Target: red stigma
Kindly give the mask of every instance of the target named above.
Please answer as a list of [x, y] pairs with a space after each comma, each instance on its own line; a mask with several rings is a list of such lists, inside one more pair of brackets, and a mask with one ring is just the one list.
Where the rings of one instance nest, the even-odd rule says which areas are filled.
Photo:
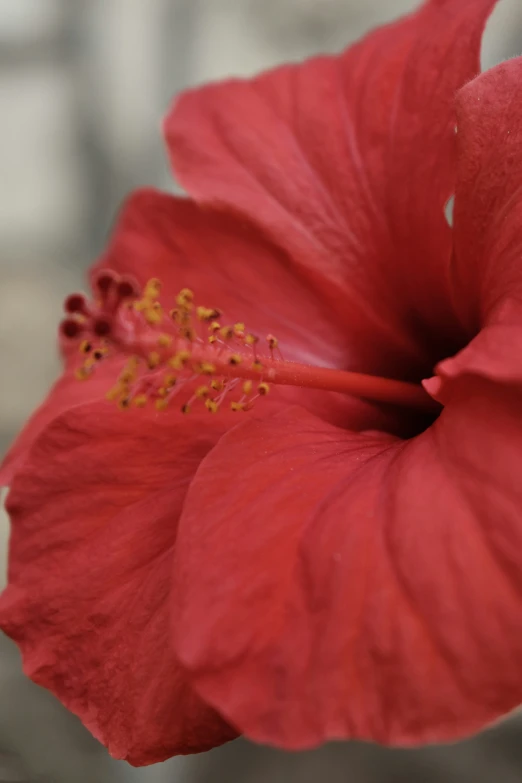
[[97, 318], [92, 325], [92, 333], [99, 337], [104, 337], [110, 334], [112, 328], [111, 321], [105, 318]]
[[72, 339], [76, 338], [80, 336], [84, 330], [84, 326], [78, 321], [73, 319], [66, 319], [61, 322], [60, 328], [61, 334], [68, 339]]
[[[77, 378], [84, 380], [92, 376], [95, 364], [114, 352], [128, 357], [128, 364], [107, 396], [125, 410], [131, 404], [142, 408], [151, 398], [158, 410], [165, 410], [173, 398], [183, 395], [182, 409], [186, 414], [196, 405], [216, 414], [228, 397], [227, 407], [233, 411], [249, 411], [256, 399], [267, 394], [272, 384], [289, 385], [340, 392], [374, 400], [418, 407], [429, 410], [440, 408], [421, 386], [393, 380], [283, 360], [277, 337], [272, 334], [265, 336], [269, 356], [260, 353], [259, 336], [246, 331], [243, 323], [224, 325], [218, 320], [221, 310], [194, 304], [194, 292], [183, 287], [173, 300], [174, 310], [164, 310], [159, 298], [162, 282], [155, 278], [148, 281], [141, 291], [132, 278], [120, 277], [109, 271], [102, 271], [93, 285], [101, 295], [98, 303], [87, 303], [83, 295], [75, 294], [66, 300], [65, 309], [78, 317], [66, 319], [61, 326], [63, 336], [73, 339], [82, 334], [91, 348], [83, 366], [77, 371]], [[92, 346], [88, 337], [97, 338], [101, 344]]]
[[80, 293], [74, 293], [67, 297], [64, 303], [64, 312], [72, 314], [79, 314], [86, 315], [89, 310], [86, 297]]
[[117, 292], [118, 296], [122, 299], [135, 298], [139, 296], [140, 290], [138, 285], [135, 281], [130, 278], [122, 278], [117, 285]]
[[117, 281], [117, 277], [112, 271], [108, 270], [104, 270], [96, 277], [93, 284], [95, 289], [99, 292], [102, 297], [105, 297], [109, 292]]

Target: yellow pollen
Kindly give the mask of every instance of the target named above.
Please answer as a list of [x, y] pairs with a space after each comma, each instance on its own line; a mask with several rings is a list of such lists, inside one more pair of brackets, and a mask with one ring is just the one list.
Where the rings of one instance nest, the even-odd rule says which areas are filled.
[[162, 313], [156, 309], [152, 307], [148, 307], [144, 312], [144, 317], [149, 325], [156, 325], [160, 323], [162, 319]]
[[179, 370], [183, 369], [191, 357], [191, 353], [188, 351], [179, 351], [176, 355], [169, 360], [169, 365], [174, 369]]
[[193, 328], [189, 326], [184, 326], [180, 328], [179, 332], [182, 337], [189, 341], [193, 341], [194, 340], [196, 336]]
[[76, 379], [82, 381], [86, 380], [90, 377], [91, 373], [91, 368], [89, 368], [84, 366], [79, 368], [75, 371], [75, 375]]
[[210, 309], [199, 305], [196, 309], [196, 314], [198, 318], [203, 321], [206, 321], [213, 317], [212, 314], [213, 311]]
[[182, 289], [176, 298], [176, 304], [183, 309], [188, 311], [192, 310], [194, 297], [193, 292], [188, 289]]
[[125, 384], [132, 383], [135, 379], [138, 366], [138, 361], [136, 358], [132, 357], [127, 363], [125, 367], [120, 374], [119, 378], [119, 382]]
[[119, 399], [125, 392], [125, 387], [121, 384], [117, 384], [105, 394], [107, 400], [113, 402]]
[[210, 308], [198, 306], [196, 310], [197, 317], [201, 320], [205, 322], [211, 321], [216, 318], [220, 316], [220, 311], [215, 308]]
[[161, 359], [159, 352], [154, 351], [148, 354], [147, 360], [147, 364], [149, 369], [154, 369], [158, 367], [160, 363]]
[[216, 371], [216, 369], [215, 365], [209, 362], [202, 362], [199, 367], [199, 372], [204, 375], [213, 375]]
[[156, 299], [160, 295], [161, 289], [161, 281], [156, 278], [151, 278], [146, 284], [143, 293], [143, 299]]
[[[162, 288], [160, 280], [153, 278], [147, 282], [138, 296], [132, 301], [132, 285], [124, 281], [114, 302], [115, 311], [109, 310], [106, 315], [108, 328], [98, 328], [95, 320], [93, 330], [78, 335], [78, 351], [84, 355], [75, 374], [79, 380], [85, 380], [92, 375], [101, 359], [115, 351], [128, 356], [128, 360], [112, 388], [107, 391], [106, 398], [116, 403], [120, 409], [141, 408], [154, 404], [158, 411], [166, 409], [179, 387], [200, 375], [199, 385], [194, 386], [185, 404], [178, 408], [184, 414], [190, 413], [196, 401], [201, 401], [210, 413], [217, 413], [229, 392], [235, 388], [242, 389], [238, 400], [225, 403], [233, 412], [249, 411], [257, 397], [269, 393], [271, 387], [264, 379], [279, 381], [276, 371], [269, 375], [256, 349], [260, 337], [247, 331], [244, 321], [222, 325], [222, 314], [220, 309], [198, 305], [190, 288], [183, 288], [176, 294], [173, 309], [164, 311], [159, 299]], [[278, 347], [278, 339], [269, 333], [265, 338], [270, 352], [269, 366], [274, 362], [273, 349]], [[122, 330], [109, 328], [113, 316], [122, 319]], [[84, 336], [100, 332], [99, 336], [91, 342]], [[102, 308], [108, 304], [102, 295], [98, 307]], [[162, 321], [168, 315], [174, 328]], [[87, 321], [96, 316], [94, 311], [83, 319]], [[137, 313], [129, 315], [126, 308], [133, 308]], [[288, 383], [287, 378], [282, 376], [281, 383]], [[242, 345], [246, 345], [251, 349], [248, 353]], [[209, 342], [205, 350], [205, 335]], [[276, 370], [281, 374], [285, 367]], [[259, 373], [257, 379], [252, 370]], [[240, 365], [237, 370], [229, 368]]]
[[221, 336], [225, 339], [231, 339], [234, 335], [234, 330], [232, 326], [225, 326], [220, 329], [220, 332]]

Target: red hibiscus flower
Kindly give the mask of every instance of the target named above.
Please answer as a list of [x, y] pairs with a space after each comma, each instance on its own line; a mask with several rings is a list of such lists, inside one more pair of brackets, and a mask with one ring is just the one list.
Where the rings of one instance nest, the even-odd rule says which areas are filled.
[[[522, 60], [511, 60], [478, 77], [481, 31], [496, 0], [428, 0], [417, 13], [375, 32], [339, 57], [323, 57], [277, 69], [250, 81], [231, 81], [186, 93], [167, 116], [165, 131], [174, 170], [192, 198], [177, 198], [149, 190], [134, 194], [125, 205], [109, 248], [93, 272], [94, 303], [71, 296], [61, 333], [65, 373], [20, 437], [3, 465], [13, 529], [8, 587], [0, 601], [0, 624], [21, 648], [27, 675], [56, 694], [115, 755], [140, 765], [219, 744], [239, 734], [284, 748], [306, 748], [331, 738], [363, 738], [394, 744], [456, 739], [486, 725], [522, 702], [522, 490], [521, 486], [522, 118], [519, 96]], [[453, 229], [445, 221], [444, 205], [454, 193]]]

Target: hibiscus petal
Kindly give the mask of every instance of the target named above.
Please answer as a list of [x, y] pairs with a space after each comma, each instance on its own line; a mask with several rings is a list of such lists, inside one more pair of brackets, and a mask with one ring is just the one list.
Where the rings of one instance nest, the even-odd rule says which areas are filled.
[[447, 408], [432, 427], [410, 442], [381, 434], [356, 434], [331, 427], [298, 408], [263, 421], [251, 420], [225, 436], [203, 462], [190, 488], [180, 522], [175, 561], [175, 589], [172, 594], [174, 645], [198, 692], [250, 738], [289, 749], [307, 748], [332, 738], [363, 738], [396, 745], [452, 740], [478, 730], [522, 702], [522, 633], [520, 623], [522, 607], [522, 490], [520, 482], [521, 417], [520, 394], [485, 380], [460, 381]]
[[[159, 277], [163, 284], [162, 300], [166, 307], [172, 307], [177, 293], [185, 286], [194, 289], [200, 304], [219, 307], [231, 323], [243, 322], [263, 339], [270, 332], [278, 337], [287, 358], [324, 366], [338, 367], [351, 363], [359, 369], [372, 371], [380, 368], [365, 365], [350, 355], [346, 338], [332, 314], [309, 284], [298, 277], [284, 251], [277, 248], [256, 229], [232, 217], [201, 209], [195, 203], [150, 189], [143, 189], [132, 194], [123, 206], [107, 250], [91, 272], [92, 279], [101, 268], [110, 268], [121, 274], [134, 276], [142, 285], [152, 277]], [[7, 485], [25, 458], [34, 439], [60, 413], [79, 404], [102, 399], [115, 380], [121, 366], [121, 358], [104, 362], [88, 382], [79, 384], [73, 372], [83, 359], [76, 353], [67, 357], [67, 367], [45, 401], [32, 416], [6, 457], [0, 469], [0, 485]], [[323, 393], [314, 403], [314, 410], [322, 410], [337, 422], [361, 412], [361, 426], [377, 425], [378, 414], [373, 406], [332, 394], [327, 398]], [[383, 355], [378, 342], [375, 347], [377, 356]], [[310, 392], [309, 398], [312, 402], [318, 396]]]
[[522, 387], [522, 366], [520, 360], [522, 353], [522, 330], [520, 325], [506, 324], [494, 324], [483, 328], [465, 349], [454, 356], [438, 364], [436, 368], [437, 376], [429, 381], [427, 388], [430, 394], [443, 404], [447, 404], [453, 393], [455, 382], [467, 375], [471, 382], [474, 376], [505, 384], [520, 391]]
[[296, 267], [317, 287], [361, 347], [371, 343], [377, 330], [385, 350], [393, 349], [393, 360], [399, 372], [398, 358], [416, 356], [419, 362], [444, 339], [457, 340], [455, 319], [449, 303], [448, 270], [452, 235], [443, 215], [444, 204], [454, 189], [454, 92], [478, 73], [481, 32], [496, 0], [431, 0], [405, 19], [376, 31], [338, 57], [319, 57], [299, 65], [285, 65], [250, 81], [234, 80], [189, 91], [178, 100], [164, 125], [174, 171], [187, 190], [202, 203], [227, 206], [261, 227], [290, 254]]
[[191, 419], [141, 411], [117, 413], [107, 402], [82, 406], [62, 415], [38, 438], [13, 483], [8, 502], [12, 523], [8, 588], [0, 598], [0, 626], [21, 648], [25, 672], [36, 682], [52, 691], [117, 756], [137, 765], [153, 763], [175, 754], [205, 750], [234, 737], [236, 733], [194, 693], [169, 647], [167, 638], [172, 561], [178, 518], [188, 483], [201, 459], [219, 437], [223, 423], [219, 417], [210, 417], [207, 426], [195, 432]]
[[522, 57], [498, 65], [474, 80], [460, 91], [457, 99], [458, 121], [458, 178], [454, 210], [455, 252], [453, 272], [456, 306], [468, 328], [475, 331], [486, 322], [521, 323], [522, 285], [522, 235], [520, 229], [522, 222], [522, 113], [520, 98], [520, 86], [522, 78]]
[[[242, 322], [262, 339], [269, 333], [276, 334], [286, 359], [336, 368], [352, 365], [358, 369], [385, 375], [391, 361], [377, 336], [373, 343], [373, 356], [361, 354], [357, 332], [349, 337], [335, 316], [308, 282], [303, 281], [286, 253], [264, 237], [258, 229], [234, 216], [208, 208], [203, 209], [193, 202], [149, 189], [143, 189], [132, 194], [123, 206], [109, 248], [93, 271], [94, 276], [101, 268], [110, 268], [121, 274], [130, 274], [143, 284], [152, 276], [162, 280], [162, 303], [169, 310], [182, 287], [192, 288], [199, 304], [218, 308], [224, 312], [224, 323]], [[360, 428], [383, 426], [403, 427], [396, 410], [384, 412], [366, 402], [338, 394], [288, 388], [276, 391], [277, 399], [297, 401], [335, 423], [349, 422], [350, 426]]]
[[298, 278], [286, 253], [267, 240], [259, 230], [233, 216], [201, 208], [195, 202], [171, 196], [153, 189], [142, 189], [132, 194], [123, 206], [109, 247], [93, 271], [93, 276], [101, 268], [110, 268], [122, 274], [130, 274], [143, 284], [152, 276], [162, 280], [162, 302], [167, 307], [174, 307], [176, 294], [184, 287], [192, 288], [199, 304], [223, 310], [225, 322], [245, 322], [247, 329], [255, 331], [263, 338], [268, 333], [276, 334], [291, 359], [335, 366], [342, 361], [344, 342], [342, 331], [336, 327], [335, 319], [309, 284]]
[[102, 362], [97, 368], [96, 374], [86, 382], [79, 382], [75, 375], [75, 369], [81, 362], [80, 356], [74, 357], [70, 356], [63, 374], [50, 391], [46, 399], [29, 419], [1, 464], [0, 469], [0, 486], [9, 486], [16, 472], [23, 464], [34, 441], [45, 428], [49, 424], [62, 413], [79, 405], [97, 400], [103, 399], [106, 393], [113, 383], [121, 367], [121, 360], [115, 358]]

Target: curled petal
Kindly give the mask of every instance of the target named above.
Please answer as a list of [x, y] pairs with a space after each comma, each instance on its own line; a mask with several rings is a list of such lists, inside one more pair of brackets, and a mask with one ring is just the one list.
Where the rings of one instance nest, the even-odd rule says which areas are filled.
[[455, 251], [452, 274], [455, 306], [468, 329], [476, 331], [486, 323], [522, 323], [522, 263], [522, 241], [520, 229], [522, 221], [522, 110], [519, 97], [522, 74], [522, 58], [518, 57], [496, 66], [465, 86], [457, 95], [458, 133], [458, 162], [454, 217]]
[[307, 748], [333, 738], [360, 738], [390, 744], [413, 744], [452, 740], [471, 734], [522, 702], [520, 614], [522, 610], [522, 492], [520, 482], [520, 453], [522, 445], [521, 396], [515, 389], [483, 379], [461, 379], [443, 413], [432, 427], [410, 442], [377, 433], [357, 434], [337, 429], [296, 408], [263, 421], [252, 420], [227, 434], [203, 462], [191, 486], [182, 515], [175, 561], [176, 588], [172, 595], [174, 646], [198, 693], [252, 739], [290, 749]]
[[51, 389], [46, 398], [29, 419], [4, 459], [0, 467], [0, 486], [10, 485], [13, 478], [18, 469], [22, 467], [35, 440], [55, 418], [66, 411], [83, 404], [103, 399], [122, 366], [123, 361], [116, 357], [105, 361], [98, 367], [95, 375], [87, 382], [79, 382], [75, 375], [75, 369], [79, 362], [80, 356], [69, 353], [66, 357], [66, 366], [61, 376]]
[[59, 417], [37, 438], [13, 483], [7, 502], [12, 524], [8, 587], [0, 598], [0, 627], [20, 646], [26, 675], [54, 693], [114, 755], [137, 765], [154, 763], [176, 754], [205, 750], [234, 737], [236, 732], [195, 694], [166, 640], [171, 592], [172, 559], [179, 513], [191, 474], [220, 434], [219, 417], [212, 417], [205, 432], [194, 432], [192, 420], [178, 416], [157, 428], [154, 413], [117, 414], [109, 404], [95, 403], [72, 409]]
[[363, 356], [370, 354], [375, 333], [396, 372], [424, 363], [431, 354], [447, 355], [463, 335], [450, 303], [449, 268], [452, 236], [442, 211], [455, 186], [455, 92], [478, 73], [482, 30], [496, 0], [427, 0], [417, 12], [377, 30], [339, 56], [315, 58], [299, 65], [284, 65], [251, 80], [231, 80], [186, 92], [176, 101], [164, 125], [174, 171], [188, 192], [203, 204], [229, 208], [264, 230], [277, 244], [287, 250], [297, 270], [317, 288]]

